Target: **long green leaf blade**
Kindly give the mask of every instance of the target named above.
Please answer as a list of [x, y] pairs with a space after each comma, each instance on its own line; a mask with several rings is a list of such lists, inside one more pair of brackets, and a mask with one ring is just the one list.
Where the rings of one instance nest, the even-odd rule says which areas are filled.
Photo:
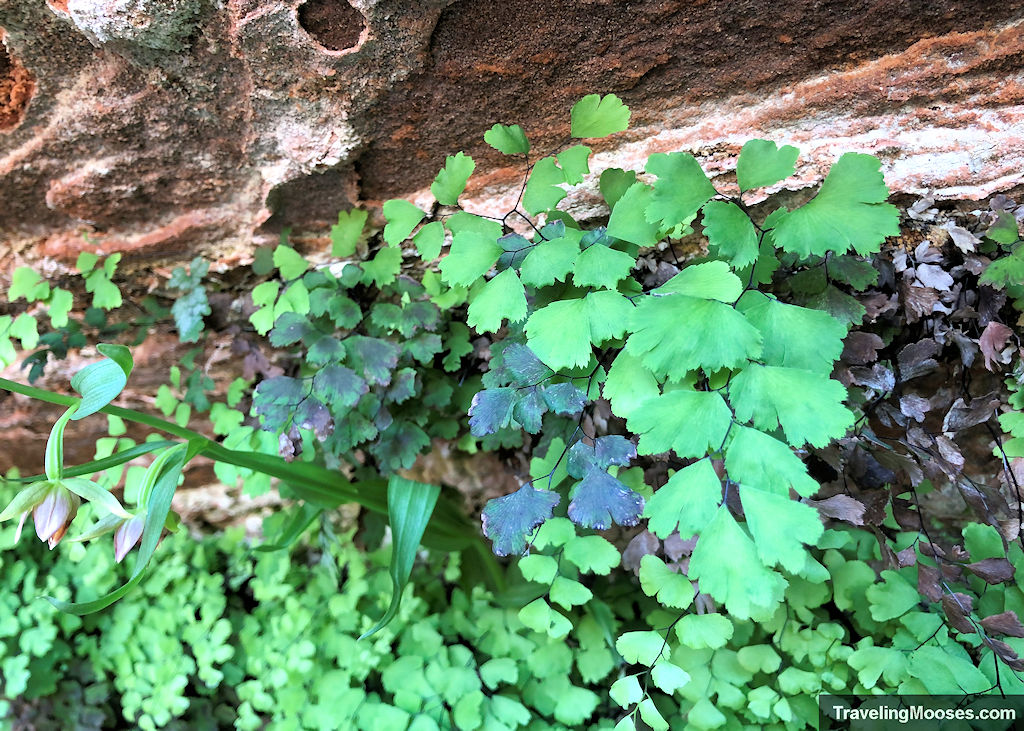
[[397, 615], [403, 590], [409, 579], [420, 542], [440, 493], [439, 486], [417, 482], [396, 476], [391, 476], [388, 486], [388, 508], [393, 544], [390, 572], [393, 583], [393, 596], [388, 610], [376, 625], [359, 638], [366, 638], [384, 627]]
[[46, 597], [57, 609], [71, 614], [82, 615], [96, 612], [105, 608], [125, 595], [141, 581], [144, 571], [155, 551], [171, 506], [171, 501], [177, 486], [178, 480], [185, 463], [187, 444], [179, 444], [160, 455], [153, 465], [159, 469], [159, 474], [149, 500], [147, 513], [138, 555], [133, 572], [128, 582], [104, 596], [94, 600], [80, 603], [62, 601], [52, 597]]

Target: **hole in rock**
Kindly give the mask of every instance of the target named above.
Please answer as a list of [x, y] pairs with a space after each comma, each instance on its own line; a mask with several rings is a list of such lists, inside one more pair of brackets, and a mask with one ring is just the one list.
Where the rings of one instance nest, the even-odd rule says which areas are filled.
[[35, 90], [35, 82], [33, 77], [17, 58], [10, 56], [6, 47], [5, 32], [0, 28], [0, 40], [4, 41], [0, 46], [0, 131], [8, 131], [14, 129], [21, 122], [28, 104]]
[[344, 0], [309, 0], [298, 8], [298, 20], [301, 27], [321, 46], [332, 51], [340, 51], [350, 49], [358, 45], [367, 22], [361, 13]]

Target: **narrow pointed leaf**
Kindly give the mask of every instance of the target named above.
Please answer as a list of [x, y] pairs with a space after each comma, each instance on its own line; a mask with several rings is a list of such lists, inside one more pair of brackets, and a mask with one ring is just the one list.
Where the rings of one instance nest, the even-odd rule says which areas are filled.
[[439, 486], [413, 481], [394, 475], [388, 481], [388, 515], [392, 533], [393, 548], [389, 572], [393, 585], [392, 599], [385, 616], [359, 638], [363, 639], [382, 629], [397, 615], [403, 591], [409, 579], [422, 537], [440, 493]]

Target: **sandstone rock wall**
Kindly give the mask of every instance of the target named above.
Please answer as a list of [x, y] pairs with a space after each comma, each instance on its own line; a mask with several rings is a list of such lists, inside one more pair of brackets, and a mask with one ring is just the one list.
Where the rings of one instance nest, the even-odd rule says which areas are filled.
[[[639, 165], [649, 152], [687, 148], [725, 177], [742, 140], [761, 135], [796, 144], [805, 151], [797, 185], [816, 179], [841, 150], [866, 150], [882, 156], [892, 189], [956, 199], [980, 199], [1024, 184], [1024, 0], [995, 3], [979, 0], [698, 0], [694, 2], [586, 0], [484, 2], [469, 0], [222, 0], [0, 0], [3, 48], [0, 54], [0, 271], [23, 261], [67, 262], [85, 247], [127, 252], [126, 263], [140, 266], [209, 254], [224, 267], [246, 260], [255, 244], [271, 241], [282, 226], [322, 232], [340, 209], [423, 193], [446, 154], [462, 149], [477, 157], [482, 180], [472, 192], [477, 208], [499, 206], [521, 174], [482, 143], [482, 133], [495, 121], [522, 123], [540, 151], [554, 150], [565, 140], [568, 106], [587, 92], [616, 92], [634, 109], [633, 129], [599, 148], [598, 165]], [[569, 204], [588, 206], [585, 193]]]

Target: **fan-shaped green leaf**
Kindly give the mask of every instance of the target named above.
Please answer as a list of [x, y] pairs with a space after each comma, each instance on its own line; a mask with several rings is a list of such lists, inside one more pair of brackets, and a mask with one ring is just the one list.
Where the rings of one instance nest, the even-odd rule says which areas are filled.
[[439, 221], [434, 221], [425, 225], [417, 232], [413, 238], [413, 243], [421, 257], [425, 261], [430, 261], [437, 258], [440, 254], [444, 239], [444, 225]]
[[717, 613], [708, 614], [686, 614], [676, 625], [676, 634], [683, 645], [692, 649], [716, 649], [725, 646], [734, 634], [734, 626], [728, 617]]
[[368, 211], [357, 209], [339, 212], [337, 224], [332, 226], [330, 234], [332, 245], [332, 257], [345, 258], [353, 255], [361, 238], [368, 215]]
[[740, 494], [747, 525], [754, 539], [758, 554], [766, 565], [779, 565], [791, 573], [799, 572], [807, 562], [808, 554], [804, 544], [814, 545], [824, 530], [816, 510], [808, 505], [794, 501], [787, 496], [761, 490], [745, 485], [740, 485]]
[[557, 281], [565, 281], [565, 277], [572, 270], [575, 260], [580, 253], [579, 236], [567, 235], [566, 236], [536, 244], [527, 254], [521, 266], [520, 276], [524, 284], [535, 287], [550, 285]]
[[664, 637], [654, 630], [627, 632], [619, 636], [616, 642], [616, 648], [626, 662], [651, 666], [661, 657], [663, 653], [667, 653], [667, 643]]
[[522, 204], [526, 211], [534, 215], [553, 209], [568, 194], [560, 185], [566, 183], [565, 174], [556, 164], [555, 157], [546, 157], [537, 162], [533, 167], [522, 197]]
[[515, 323], [526, 318], [527, 304], [524, 287], [514, 269], [506, 269], [487, 282], [471, 301], [468, 310], [467, 324], [474, 328], [479, 332], [493, 332], [499, 329], [505, 319]]
[[497, 242], [497, 237], [492, 237], [487, 233], [470, 230], [465, 230], [454, 235], [449, 254], [441, 261], [440, 268], [442, 277], [447, 284], [469, 286], [489, 271], [494, 265], [503, 250]]
[[638, 407], [630, 417], [628, 423], [631, 430], [640, 435], [637, 453], [645, 455], [659, 454], [673, 449], [680, 458], [703, 457], [710, 450], [718, 450], [727, 435], [732, 418], [732, 413], [720, 394], [716, 392], [694, 391], [680, 389], [669, 392], [646, 401]]
[[719, 261], [712, 261], [687, 267], [667, 281], [664, 285], [654, 290], [654, 294], [682, 294], [697, 298], [718, 300], [722, 302], [731, 303], [736, 301], [743, 291], [743, 284], [739, 278], [731, 272], [727, 263]]
[[806, 467], [788, 445], [756, 429], [735, 425], [732, 431], [732, 437], [726, 450], [725, 467], [731, 479], [735, 482], [771, 491], [778, 495], [787, 496], [791, 488], [804, 497], [810, 497], [818, 491], [819, 485], [807, 472]]
[[711, 595], [716, 600], [723, 603], [730, 614], [739, 619], [764, 616], [782, 599], [787, 583], [782, 576], [763, 566], [757, 554], [754, 542], [736, 522], [727, 508], [722, 507], [703, 530], [691, 556], [689, 567], [689, 576], [698, 580], [700, 590]]
[[573, 284], [578, 287], [600, 287], [614, 289], [617, 283], [629, 275], [636, 262], [634, 257], [624, 252], [599, 244], [593, 244], [576, 257], [573, 272]]
[[677, 294], [644, 298], [637, 307], [633, 319], [634, 332], [627, 341], [626, 351], [639, 358], [654, 374], [678, 381], [689, 371], [701, 368], [710, 373], [725, 368], [737, 368], [761, 354], [762, 340], [760, 333], [738, 312], [725, 303]]
[[703, 221], [704, 233], [708, 239], [710, 254], [725, 258], [734, 269], [742, 269], [750, 265], [757, 259], [759, 250], [759, 240], [757, 232], [750, 218], [735, 203], [712, 200], [703, 207]]
[[525, 154], [530, 151], [530, 144], [521, 126], [516, 124], [510, 125], [496, 124], [484, 134], [484, 139], [487, 144], [506, 155]]
[[443, 205], [457, 205], [458, 199], [475, 167], [475, 163], [471, 157], [460, 152], [455, 155], [447, 157], [444, 166], [438, 173], [430, 188], [432, 193], [438, 202]]
[[415, 227], [427, 214], [408, 201], [401, 199], [387, 200], [383, 205], [383, 212], [387, 222], [384, 229], [383, 236], [386, 243], [393, 246], [398, 246], [407, 239]]
[[820, 373], [790, 368], [751, 365], [732, 379], [729, 389], [729, 399], [740, 421], [752, 420], [755, 427], [765, 431], [772, 431], [781, 426], [789, 443], [794, 446], [802, 446], [806, 442], [818, 447], [824, 446], [834, 439], [842, 437], [853, 424], [853, 415], [843, 404], [846, 394], [844, 386]]
[[846, 327], [826, 312], [790, 305], [768, 297], [761, 293], [752, 291], [744, 294], [737, 304], [737, 308], [762, 335], [764, 345], [761, 358], [767, 365], [806, 369], [829, 374], [843, 350], [843, 340], [846, 335]]
[[654, 492], [643, 513], [649, 520], [648, 529], [660, 538], [665, 539], [678, 529], [681, 536], [688, 537], [702, 531], [716, 514], [722, 499], [722, 482], [708, 459], [702, 459], [675, 472], [664, 485]]
[[851, 249], [862, 255], [876, 252], [886, 237], [899, 235], [899, 214], [895, 206], [884, 202], [889, 195], [880, 170], [880, 162], [873, 156], [855, 153], [845, 153], [832, 167], [816, 196], [804, 206], [780, 215], [773, 232], [776, 245], [787, 251], [803, 256], [815, 255], [822, 256], [829, 251], [843, 253]]
[[657, 397], [660, 393], [657, 379], [643, 364], [641, 360], [625, 352], [620, 352], [612, 363], [606, 379], [602, 385], [602, 395], [610, 401], [613, 413], [622, 418], [629, 418], [645, 401]]
[[654, 189], [644, 183], [636, 182], [627, 189], [613, 206], [606, 231], [609, 236], [641, 246], [653, 246], [659, 239], [660, 228], [658, 224], [649, 222], [645, 216], [645, 212], [651, 204]]
[[653, 187], [653, 196], [645, 211], [646, 220], [652, 223], [659, 223], [662, 228], [668, 229], [691, 219], [717, 192], [703, 171], [698, 161], [689, 153], [678, 152], [674, 153], [655, 153], [649, 157], [645, 171], [658, 177]]
[[659, 602], [666, 606], [681, 609], [689, 607], [695, 595], [692, 583], [686, 576], [670, 569], [661, 559], [651, 553], [641, 559], [639, 577], [643, 591], [649, 596], [656, 597]]
[[799, 154], [798, 149], [789, 145], [778, 148], [775, 142], [761, 139], [753, 139], [744, 144], [737, 162], [737, 180], [741, 191], [772, 185], [794, 174], [795, 170], [795, 162]]
[[583, 145], [575, 145], [557, 154], [558, 163], [564, 173], [566, 183], [573, 185], [581, 183], [584, 175], [590, 172], [588, 163], [591, 149]]
[[570, 113], [571, 127], [571, 135], [577, 139], [605, 137], [624, 130], [628, 127], [630, 111], [615, 94], [608, 94], [603, 97], [597, 94], [591, 94], [584, 97], [573, 106]]
[[554, 370], [585, 366], [592, 358], [592, 350], [589, 322], [587, 318], [586, 305], [584, 299], [573, 299], [554, 302], [534, 312], [527, 321], [526, 328], [528, 346], [543, 362]]

